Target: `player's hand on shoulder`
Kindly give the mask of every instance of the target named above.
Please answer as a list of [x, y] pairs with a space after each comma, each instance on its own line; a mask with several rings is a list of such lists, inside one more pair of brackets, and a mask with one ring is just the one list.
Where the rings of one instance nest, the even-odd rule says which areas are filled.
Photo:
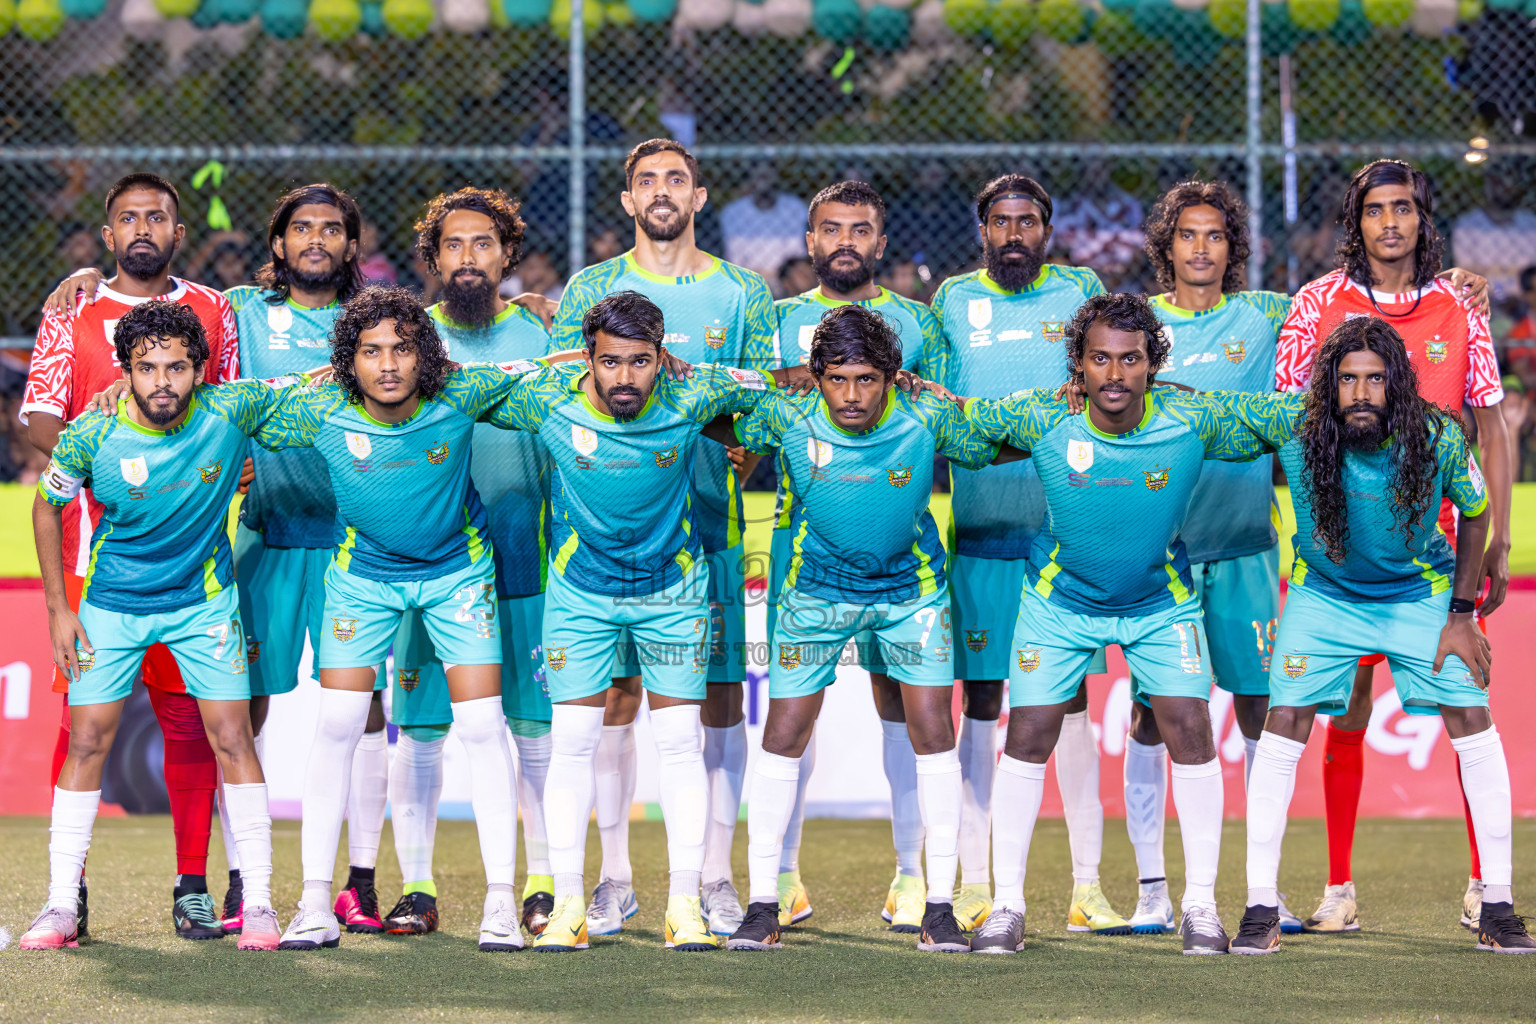
[[1454, 654], [1466, 665], [1473, 681], [1480, 689], [1488, 690], [1491, 680], [1491, 646], [1488, 639], [1477, 626], [1474, 613], [1449, 614], [1441, 633], [1433, 665], [1434, 674], [1439, 674], [1448, 656]]
[[786, 367], [773, 373], [780, 389], [787, 391], [792, 396], [800, 396], [807, 395], [817, 390], [817, 379], [807, 366], [801, 365]]
[[94, 302], [98, 288], [104, 277], [100, 270], [93, 267], [87, 267], [76, 271], [64, 279], [47, 298], [44, 303], [44, 312], [68, 316], [74, 312], [79, 296], [83, 293], [88, 304]]
[[309, 387], [318, 387], [333, 380], [335, 371], [333, 365], [327, 363], [306, 372]]
[[114, 414], [120, 398], [127, 393], [129, 386], [126, 379], [119, 379], [93, 397], [87, 411], [93, 410], [108, 414]]
[[1485, 277], [1459, 267], [1455, 267], [1440, 273], [1438, 277], [1447, 281], [1455, 291], [1457, 297], [1468, 303], [1483, 316], [1488, 316], [1490, 312], [1489, 283]]
[[679, 381], [692, 378], [694, 374], [694, 365], [669, 351], [666, 347], [662, 345], [661, 352], [661, 360], [663, 369], [672, 380]]
[[1086, 391], [1082, 383], [1074, 377], [1063, 383], [1054, 394], [1054, 398], [1059, 401], [1066, 401], [1069, 412], [1074, 416], [1080, 415], [1086, 407]]
[[542, 323], [546, 331], [552, 330], [554, 316], [558, 308], [558, 304], [543, 294], [532, 292], [523, 292], [515, 296], [510, 300], [512, 304], [522, 307], [537, 317]]
[[960, 405], [960, 401], [954, 394], [937, 382], [926, 379], [911, 371], [903, 369], [897, 372], [895, 380], [896, 386], [914, 397], [925, 392], [929, 393], [940, 399]]

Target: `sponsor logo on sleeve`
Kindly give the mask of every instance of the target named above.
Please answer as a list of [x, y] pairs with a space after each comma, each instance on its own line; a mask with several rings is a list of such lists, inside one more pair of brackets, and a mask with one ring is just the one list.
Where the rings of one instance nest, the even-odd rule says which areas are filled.
[[1480, 495], [1485, 492], [1485, 481], [1475, 456], [1468, 452], [1468, 477], [1476, 493]]
[[756, 371], [742, 369], [734, 367], [724, 367], [725, 371], [738, 385], [751, 390], [766, 390], [766, 381], [764, 375]]
[[50, 460], [43, 474], [43, 483], [48, 490], [58, 497], [72, 499], [77, 495], [83, 486], [83, 479], [73, 477], [63, 472]]
[[521, 376], [540, 370], [539, 364], [530, 360], [518, 360], [497, 364], [500, 369], [512, 376]]

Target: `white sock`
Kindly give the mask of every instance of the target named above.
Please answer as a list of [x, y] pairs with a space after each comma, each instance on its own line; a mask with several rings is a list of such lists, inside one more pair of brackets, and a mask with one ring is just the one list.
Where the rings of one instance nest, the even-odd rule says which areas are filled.
[[100, 802], [101, 791], [68, 791], [55, 787], [51, 812], [49, 853], [50, 875], [48, 906], [72, 910], [77, 909], [78, 889]]
[[438, 805], [443, 785], [443, 749], [446, 737], [422, 743], [401, 730], [398, 738], [390, 776], [393, 833], [403, 884], [432, 881], [432, 866]]
[[802, 841], [805, 812], [805, 794], [814, 769], [816, 745], [815, 727], [800, 761], [800, 770], [794, 806], [788, 827], [785, 831], [779, 866], [780, 873], [798, 872], [798, 857]]
[[747, 757], [746, 723], [745, 719], [735, 725], [721, 728], [704, 726], [703, 755], [708, 787], [709, 813], [705, 839], [704, 881], [732, 880], [731, 857], [734, 832], [739, 814]]
[[1055, 768], [1065, 816], [1076, 885], [1098, 882], [1103, 842], [1103, 811], [1099, 793], [1100, 781], [1099, 753], [1088, 711], [1065, 715], [1055, 750]]
[[784, 834], [793, 816], [799, 780], [803, 770], [802, 758], [783, 756], [761, 750], [755, 763], [751, 797], [748, 806], [748, 832], [749, 902], [777, 902], [777, 882]]
[[634, 739], [634, 724], [620, 726], [602, 726], [601, 737], [595, 759], [595, 794], [597, 821], [602, 851], [602, 877], [627, 885], [631, 883], [633, 877], [628, 845], [630, 812], [635, 787], [637, 764]]
[[217, 809], [226, 855], [228, 870], [239, 871], [239, 864], [234, 837], [231, 828], [228, 809], [223, 796], [223, 787], [225, 783], [222, 766], [218, 766], [216, 770], [217, 796]]
[[952, 903], [958, 864], [958, 844], [961, 800], [963, 785], [958, 749], [952, 748], [948, 751], [916, 756], [918, 801], [924, 828], [928, 890], [927, 901], [933, 903]]
[[891, 790], [893, 841], [897, 857], [897, 869], [900, 874], [922, 877], [922, 855], [924, 839], [923, 822], [917, 794], [916, 757], [905, 722], [882, 721], [884, 770]]
[[222, 800], [228, 806], [243, 886], [243, 908], [247, 910], [271, 906], [270, 882], [272, 871], [271, 819], [269, 814], [267, 785], [263, 783], [224, 784], [221, 789]]
[[1485, 903], [1512, 903], [1512, 833], [1511, 788], [1505, 752], [1496, 726], [1470, 736], [1450, 740], [1460, 760], [1462, 782], [1472, 817], [1481, 861]]
[[[365, 730], [372, 692], [322, 688], [314, 738], [307, 763], [302, 793], [301, 854], [307, 906], [311, 897], [318, 898], [321, 883], [329, 890], [350, 781], [354, 750]], [[328, 910], [329, 898], [327, 894], [323, 902]], [[312, 892], [306, 884], [317, 883]]]
[[1294, 787], [1298, 763], [1306, 745], [1265, 730], [1258, 741], [1247, 793], [1247, 877], [1249, 906], [1278, 906], [1278, 872], [1289, 804]]
[[550, 875], [548, 838], [545, 830], [543, 794], [550, 763], [552, 744], [551, 735], [547, 733], [538, 737], [514, 735], [513, 739], [518, 755], [518, 796], [522, 822], [527, 873], [531, 875]]
[[1224, 810], [1224, 785], [1219, 757], [1200, 765], [1173, 764], [1171, 769], [1173, 798], [1179, 818], [1185, 861], [1186, 885], [1181, 905], [1185, 911], [1197, 905], [1215, 909], [1215, 892]]
[[549, 846], [549, 855], [557, 899], [566, 896], [584, 898], [583, 874], [585, 841], [594, 799], [594, 759], [605, 730], [602, 724], [604, 708], [555, 703], [552, 710], [551, 755], [544, 796], [545, 822]]
[[454, 731], [466, 750], [471, 782], [471, 800], [487, 884], [511, 886], [514, 882], [517, 809], [512, 755], [499, 695], [451, 703]]
[[1046, 765], [1017, 760], [1004, 753], [1000, 760], [996, 779], [994, 813], [992, 825], [993, 847], [993, 870], [995, 882], [994, 908], [1025, 911], [1025, 901], [1023, 889], [1029, 847], [1043, 798], [1046, 770]]
[[1168, 763], [1165, 744], [1145, 745], [1128, 736], [1124, 762], [1124, 784], [1127, 832], [1135, 853], [1139, 879], [1165, 878], [1164, 840]]
[[1243, 737], [1244, 747], [1244, 768], [1245, 790], [1251, 775], [1253, 762], [1257, 749], [1258, 739]]
[[997, 721], [962, 716], [958, 745], [963, 780], [959, 840], [961, 884], [986, 884], [989, 880], [989, 864], [992, 791], [997, 762]]
[[671, 893], [697, 897], [699, 893], [704, 857], [705, 826], [708, 815], [708, 784], [703, 757], [699, 705], [686, 704], [651, 710], [650, 717], [658, 758], [658, 778], [661, 808], [667, 834]]
[[350, 865], [363, 868], [375, 868], [383, 828], [388, 794], [388, 771], [389, 755], [386, 732], [382, 730], [374, 733], [364, 732], [354, 751], [351, 781], [348, 796], [347, 816]]

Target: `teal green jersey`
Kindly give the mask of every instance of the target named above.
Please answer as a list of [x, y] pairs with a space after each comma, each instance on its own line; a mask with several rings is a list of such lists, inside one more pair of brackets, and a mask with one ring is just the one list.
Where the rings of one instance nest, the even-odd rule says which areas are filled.
[[336, 564], [356, 576], [379, 581], [422, 581], [449, 575], [493, 554], [485, 510], [470, 480], [470, 438], [475, 421], [510, 391], [517, 375], [537, 369], [537, 363], [518, 366], [468, 365], [449, 373], [440, 394], [420, 402], [410, 419], [391, 425], [372, 419], [361, 405], [350, 404], [340, 386], [332, 383], [293, 394], [255, 437], [268, 448], [313, 447], [323, 455], [333, 482], [343, 534], [334, 554]]
[[[714, 257], [705, 273], [681, 277], [662, 276], [645, 272], [630, 253], [581, 270], [567, 284], [556, 316], [551, 345], [551, 351], [582, 346], [581, 321], [588, 308], [611, 292], [628, 289], [643, 293], [662, 310], [665, 324], [665, 346], [675, 355], [694, 364], [707, 363], [765, 371], [776, 368], [773, 355], [773, 315], [771, 294], [762, 276]], [[743, 507], [737, 479], [723, 447], [704, 440], [696, 448], [695, 502], [696, 522], [706, 552], [725, 551], [741, 542]]]
[[[510, 432], [482, 422], [473, 426], [470, 478], [486, 511], [494, 552], [498, 593], [504, 596], [530, 596], [544, 591], [547, 558], [549, 485], [552, 468], [547, 451], [539, 437], [523, 432]], [[510, 305], [484, 329], [466, 328], [448, 320], [441, 304], [429, 309], [452, 359], [462, 362], [505, 362], [540, 359], [547, 350], [549, 336], [540, 319], [519, 306]]]
[[1290, 584], [1346, 601], [1409, 602], [1451, 590], [1456, 557], [1437, 521], [1443, 496], [1450, 499], [1465, 515], [1480, 515], [1489, 504], [1485, 483], [1461, 430], [1454, 422], [1435, 416], [1426, 429], [1439, 431], [1434, 448], [1438, 467], [1435, 490], [1423, 513], [1405, 536], [1392, 501], [1394, 472], [1392, 443], [1368, 454], [1345, 449], [1340, 485], [1346, 496], [1347, 531], [1344, 562], [1335, 565], [1315, 537], [1310, 482], [1300, 430], [1306, 395], [1302, 393], [1239, 394], [1215, 392], [1209, 397], [1222, 402], [1275, 450], [1289, 479], [1297, 526], [1294, 539], [1295, 557]]
[[234, 581], [233, 561], [226, 523], [229, 504], [238, 485], [249, 437], [280, 409], [304, 391], [301, 377], [270, 381], [242, 380], [196, 388], [184, 422], [166, 431], [135, 424], [128, 416], [126, 395], [113, 416], [92, 410], [75, 419], [62, 434], [39, 486], [41, 496], [54, 506], [65, 507], [86, 485], [105, 508], [94, 535], [82, 593], [95, 607], [134, 615], [168, 612], [213, 599]]
[[[1160, 377], [1204, 391], [1270, 392], [1273, 388], [1278, 334], [1290, 307], [1289, 297], [1271, 292], [1246, 291], [1224, 295], [1213, 309], [1196, 313], [1175, 307], [1164, 295], [1151, 299], [1172, 348]], [[1253, 462], [1236, 464], [1212, 461], [1205, 466], [1191, 503], [1182, 536], [1191, 562], [1200, 563], [1235, 558], [1268, 550], [1278, 542], [1271, 510], [1274, 501], [1272, 458], [1264, 457]]]
[[1032, 452], [1048, 507], [1048, 515], [1027, 562], [1026, 585], [1048, 600], [1077, 613], [1098, 616], [1141, 615], [1196, 599], [1180, 532], [1206, 458], [1239, 461], [1254, 459], [1266, 450], [1261, 440], [1218, 400], [1160, 387], [1146, 394], [1144, 417], [1134, 429], [1116, 436], [1095, 429], [1086, 410], [1075, 417], [1053, 395], [1054, 389], [1021, 392], [998, 401], [972, 401], [966, 412], [981, 435]]
[[[330, 548], [340, 540], [335, 498], [324, 459], [312, 448], [271, 452], [254, 443], [248, 446], [256, 474], [241, 507], [241, 519], [247, 526], [262, 533], [265, 544], [275, 547]], [[342, 307], [338, 303], [314, 310], [285, 300], [273, 301], [277, 293], [252, 286], [238, 286], [225, 293], [236, 315], [241, 372], [250, 378], [272, 378], [313, 369], [330, 362], [330, 334]]]
[[[773, 338], [775, 368], [802, 365], [808, 362], [814, 331], [825, 312], [849, 303], [826, 297], [819, 288], [777, 301], [773, 306], [775, 328]], [[937, 343], [940, 330], [938, 320], [928, 306], [881, 287], [877, 297], [855, 303], [880, 313], [896, 333], [901, 343], [903, 368], [917, 373], [924, 353], [929, 346]]]
[[637, 598], [660, 592], [680, 581], [701, 560], [702, 550], [696, 523], [693, 449], [704, 427], [717, 415], [750, 412], [772, 383], [759, 372], [706, 364], [696, 366], [693, 378], [677, 382], [660, 373], [648, 401], [634, 419], [621, 422], [596, 410], [580, 386], [587, 369], [583, 363], [569, 361], [524, 378], [487, 417], [495, 426], [535, 433], [543, 440], [553, 459], [551, 566], [566, 580], [587, 593]]
[[954, 403], [925, 392], [915, 397], [895, 387], [886, 393], [886, 409], [874, 427], [856, 434], [835, 425], [819, 392], [793, 397], [781, 392], [768, 393], [751, 415], [736, 421], [736, 436], [751, 452], [777, 452], [797, 497], [789, 526], [793, 554], [784, 585], [833, 601], [854, 604], [905, 602], [944, 588], [944, 549], [928, 507], [932, 486], [933, 452], [938, 451], [955, 463], [977, 468], [991, 462], [999, 449], [974, 431]]
[[[993, 400], [1025, 389], [1056, 388], [1068, 378], [1068, 364], [1063, 343], [1065, 327], [1084, 300], [1105, 290], [1092, 270], [1048, 264], [1030, 286], [1016, 293], [1005, 292], [982, 270], [946, 279], [935, 294], [932, 309], [943, 330], [922, 357], [923, 373], [958, 394]], [[971, 471], [959, 468], [952, 472], [953, 551], [966, 556], [1011, 559], [1025, 558], [1045, 518], [1045, 499], [1032, 460]]]

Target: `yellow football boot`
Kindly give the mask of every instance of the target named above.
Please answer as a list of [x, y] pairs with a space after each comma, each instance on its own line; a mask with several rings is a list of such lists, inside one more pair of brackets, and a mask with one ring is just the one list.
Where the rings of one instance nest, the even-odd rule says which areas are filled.
[[806, 890], [798, 871], [780, 873], [778, 877], [778, 888], [779, 924], [781, 928], [787, 928], [802, 922], [812, 916], [813, 910]]
[[582, 898], [575, 896], [556, 898], [554, 907], [544, 928], [535, 938], [531, 947], [533, 951], [564, 952], [589, 949], [586, 911]]
[[665, 948], [683, 951], [702, 951], [719, 949], [723, 938], [710, 932], [703, 918], [700, 898], [679, 894], [669, 896], [664, 927]]
[[890, 926], [889, 930], [902, 933], [916, 933], [920, 931], [926, 906], [926, 886], [923, 877], [898, 873], [891, 883], [881, 916]]
[[1074, 885], [1069, 913], [1068, 932], [1088, 932], [1100, 935], [1127, 935], [1132, 933], [1131, 923], [1112, 909], [1098, 882]]

